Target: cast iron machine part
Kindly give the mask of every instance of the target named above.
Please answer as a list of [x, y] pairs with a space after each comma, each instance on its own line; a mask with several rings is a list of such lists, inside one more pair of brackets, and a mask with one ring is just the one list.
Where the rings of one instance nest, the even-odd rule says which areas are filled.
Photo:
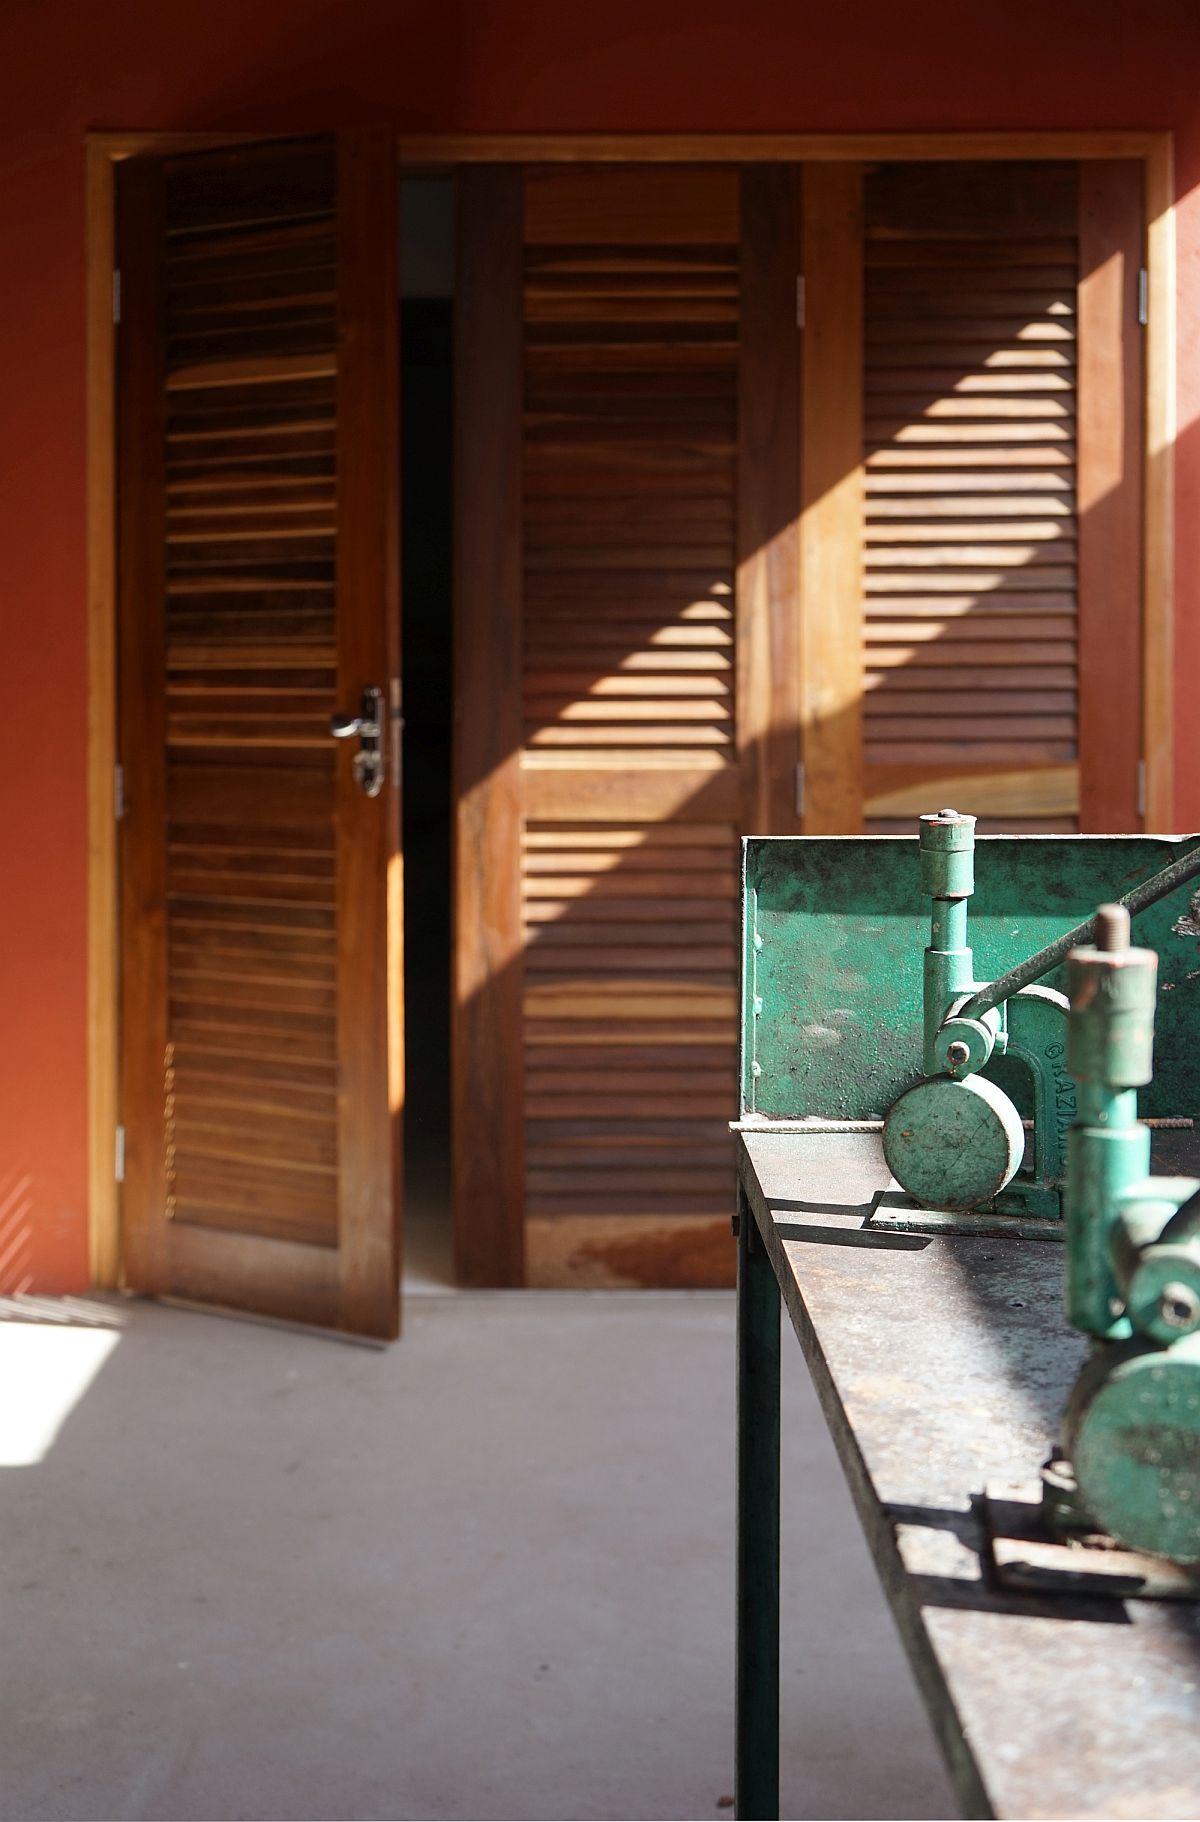
[[1046, 1516], [1068, 1531], [1101, 1529], [1131, 1548], [1188, 1565], [1200, 1563], [1200, 1180], [1150, 1176], [1150, 1129], [1137, 1119], [1137, 1089], [1151, 1082], [1157, 958], [1153, 951], [1129, 946], [1130, 916], [1124, 905], [1106, 905], [1096, 915], [1094, 945], [1074, 949], [1067, 961], [1069, 998], [1068, 1066], [1078, 1088], [1078, 1113], [1069, 1133], [1066, 1191], [1067, 1315], [1096, 1345], [1071, 1394], [1064, 1419], [1063, 1442], [1069, 1469], [1055, 1461], [1047, 1480]]
[[[924, 954], [922, 1080], [899, 1096], [885, 1117], [883, 1141], [888, 1168], [909, 1196], [922, 1207], [957, 1212], [986, 1207], [1002, 1214], [1056, 1218], [1062, 1215], [1068, 1131], [1076, 1111], [1076, 1091], [1066, 1066], [1068, 1002], [1063, 993], [1035, 984], [1094, 934], [1094, 920], [1088, 920], [988, 983], [977, 983], [967, 933], [967, 905], [974, 888], [975, 817], [946, 808], [919, 818], [921, 889], [931, 900], [930, 942]], [[1018, 1057], [1033, 1078], [1033, 1172], [1017, 1176], [1025, 1155], [1025, 1132], [1012, 1097], [981, 1073], [995, 1055]], [[1140, 884], [1120, 902], [1130, 914], [1143, 909], [1200, 874], [1200, 848]]]

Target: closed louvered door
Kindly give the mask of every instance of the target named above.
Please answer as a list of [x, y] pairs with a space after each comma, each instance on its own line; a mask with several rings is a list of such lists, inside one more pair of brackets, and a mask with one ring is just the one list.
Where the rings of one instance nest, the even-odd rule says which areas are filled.
[[734, 626], [738, 281], [737, 179], [734, 172], [527, 172], [524, 213], [523, 765], [525, 809], [521, 872], [523, 914], [526, 1246], [531, 1282], [703, 1281], [728, 1275], [729, 1113], [735, 1031], [736, 773]]
[[[478, 443], [502, 467], [515, 455], [521, 490], [503, 508], [519, 522], [497, 571], [510, 582], [459, 574], [461, 740], [475, 742], [470, 691], [512, 690], [489, 764], [490, 822], [465, 797], [459, 836], [459, 1244], [465, 1276], [480, 1281], [610, 1285], [727, 1282], [731, 1273], [729, 1117], [735, 1080], [737, 855], [740, 779], [734, 692], [739, 261], [737, 172], [566, 168], [464, 182], [464, 289], [470, 279], [491, 298], [488, 322], [476, 321], [464, 296], [460, 348], [460, 542], [466, 562], [493, 505], [466, 451]], [[460, 1085], [471, 1068], [472, 990], [496, 1002], [490, 1077], [474, 1094]], [[501, 1196], [521, 1233], [523, 1256], [478, 1238]], [[519, 361], [520, 385], [485, 403], [483, 375], [504, 358]], [[499, 640], [492, 668], [469, 672], [474, 639]], [[496, 312], [509, 326], [488, 364], [473, 341], [494, 336]], [[486, 1177], [489, 1132], [504, 1137], [495, 1179]], [[484, 286], [481, 247], [493, 247], [497, 283]], [[500, 217], [517, 237], [515, 247], [495, 249]], [[519, 622], [515, 637], [495, 628], [506, 609]], [[476, 755], [463, 785], [487, 769]]]
[[915, 811], [949, 802], [979, 814], [984, 826], [1021, 832], [1137, 828], [1140, 352], [1135, 312], [1141, 203], [1127, 166], [1035, 165], [883, 166], [867, 175], [864, 188], [863, 729], [867, 828], [908, 829]]
[[[121, 322], [119, 336], [120, 739], [126, 802], [122, 836], [124, 1271], [130, 1288], [385, 1337], [397, 1332], [399, 1253], [398, 1152], [400, 1111], [398, 790], [388, 709], [399, 701], [395, 151], [387, 135], [356, 135], [133, 161], [120, 172]], [[358, 740], [331, 738], [331, 715], [357, 713], [368, 688], [381, 691], [384, 755], [374, 795], [356, 758]]]

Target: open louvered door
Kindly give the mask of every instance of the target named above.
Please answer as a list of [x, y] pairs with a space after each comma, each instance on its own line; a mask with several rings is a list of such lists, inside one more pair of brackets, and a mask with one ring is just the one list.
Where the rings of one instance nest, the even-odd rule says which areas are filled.
[[[399, 707], [397, 290], [394, 144], [388, 135], [363, 134], [130, 161], [119, 173], [121, 312], [119, 339], [120, 744], [126, 802], [122, 835], [124, 1274], [130, 1288], [387, 1338], [398, 1328], [401, 921], [398, 792], [391, 712]], [[354, 739], [332, 740], [330, 715], [357, 711], [368, 687], [382, 691], [384, 754], [376, 795], [362, 789]]]
[[[464, 172], [460, 184], [458, 371], [458, 846], [456, 1182], [460, 1271], [468, 1282], [615, 1285], [730, 1282], [728, 1119], [735, 1095], [737, 858], [748, 772], [738, 706], [739, 175], [735, 170], [578, 168]], [[795, 263], [777, 289], [795, 351]]]
[[[856, 200], [835, 219], [837, 246], [855, 281], [854, 307], [830, 287], [821, 243], [807, 232], [809, 334], [830, 335], [853, 372], [854, 389], [822, 390], [827, 351], [810, 349], [813, 403], [806, 398], [806, 459], [821, 470], [827, 446], [851, 444], [840, 468], [855, 464], [845, 410], [861, 387], [861, 468], [849, 509], [830, 528], [820, 486], [808, 489], [814, 543], [836, 570], [836, 590], [810, 589], [802, 610], [819, 646], [835, 625], [848, 698], [861, 676], [861, 705], [833, 749], [838, 766], [820, 763], [832, 736], [817, 723], [809, 732], [818, 787], [808, 826], [815, 830], [909, 830], [918, 811], [948, 803], [980, 815], [982, 826], [1012, 831], [1135, 830], [1139, 827], [1142, 349], [1137, 304], [1142, 241], [1141, 174], [1135, 165], [885, 164], [864, 173]], [[826, 191], [841, 173], [806, 173], [806, 218], [830, 220]]]

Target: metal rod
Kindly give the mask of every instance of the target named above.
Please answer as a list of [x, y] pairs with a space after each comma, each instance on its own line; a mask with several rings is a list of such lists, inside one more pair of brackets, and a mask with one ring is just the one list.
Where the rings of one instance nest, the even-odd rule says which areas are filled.
[[737, 1614], [735, 1734], [735, 1800], [738, 1819], [778, 1818], [779, 1802], [780, 1291], [746, 1196], [739, 1190], [737, 1304]]
[[[1093, 916], [985, 986], [962, 1007], [960, 1016], [976, 1019], [1048, 973], [1063, 961], [1072, 949], [1090, 944], [1095, 934], [1096, 920]], [[1175, 889], [1200, 875], [1200, 850], [1199, 846], [1132, 890], [1117, 901], [1127, 909], [1131, 917], [1167, 896]]]

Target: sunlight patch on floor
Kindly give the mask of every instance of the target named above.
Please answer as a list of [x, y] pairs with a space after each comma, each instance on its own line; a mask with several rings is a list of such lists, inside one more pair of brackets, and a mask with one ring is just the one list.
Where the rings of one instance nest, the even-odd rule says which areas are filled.
[[0, 1323], [0, 1466], [30, 1466], [43, 1460], [57, 1439], [61, 1427], [87, 1391], [120, 1340], [120, 1334], [111, 1329], [44, 1326], [27, 1321]]

